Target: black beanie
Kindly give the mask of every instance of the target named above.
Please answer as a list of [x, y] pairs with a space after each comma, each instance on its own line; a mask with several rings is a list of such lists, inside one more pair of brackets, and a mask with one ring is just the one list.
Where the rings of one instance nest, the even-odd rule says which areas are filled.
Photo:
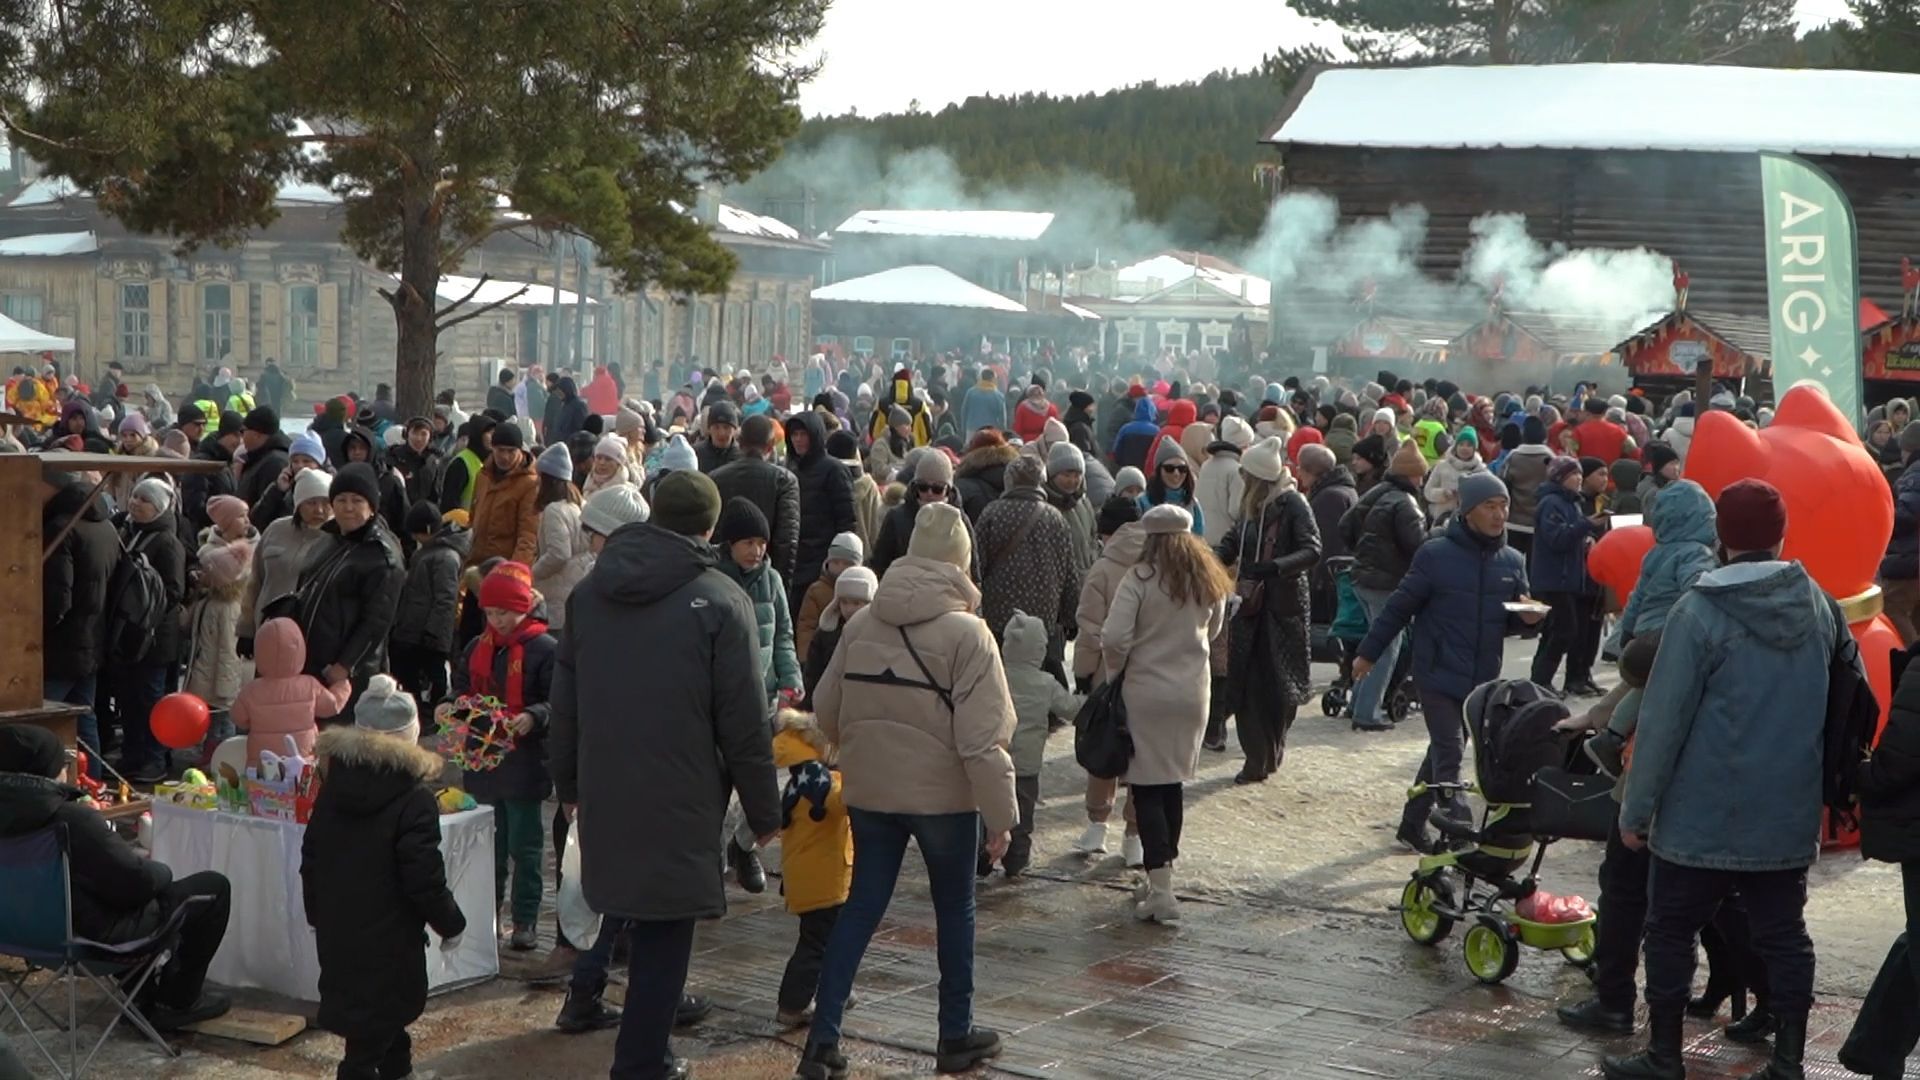
[[825, 444], [825, 450], [828, 456], [843, 461], [857, 460], [859, 456], [858, 444], [854, 436], [845, 429], [839, 429], [828, 435]]
[[218, 436], [238, 435], [245, 429], [244, 418], [239, 414], [231, 410], [225, 410], [220, 413], [217, 431]]
[[770, 539], [770, 530], [765, 516], [754, 502], [742, 496], [736, 496], [726, 501], [720, 514], [714, 536], [715, 541], [722, 544], [730, 544], [738, 541], [756, 538], [764, 540]]
[[1582, 456], [1579, 460], [1583, 478], [1599, 471], [1608, 470], [1609, 463], [1598, 457], [1592, 456]]
[[432, 534], [442, 522], [441, 512], [434, 502], [424, 500], [412, 503], [408, 510], [405, 520], [405, 526], [408, 534]]
[[65, 765], [65, 756], [58, 737], [47, 729], [27, 724], [0, 724], [0, 773], [15, 773], [50, 779], [59, 774]]
[[344, 494], [360, 495], [369, 505], [377, 508], [380, 502], [378, 478], [371, 465], [364, 462], [356, 462], [342, 467], [332, 480], [329, 490], [329, 499], [337, 498]]
[[1386, 449], [1384, 439], [1376, 434], [1369, 434], [1355, 442], [1350, 453], [1350, 457], [1366, 461], [1377, 471], [1384, 471], [1389, 463], [1389, 455]]
[[274, 409], [265, 405], [258, 405], [246, 414], [243, 421], [244, 430], [270, 435], [280, 433], [280, 419]]
[[524, 434], [516, 423], [505, 422], [497, 424], [492, 430], [490, 445], [494, 448], [510, 448], [519, 449], [524, 447]]
[[1139, 520], [1140, 512], [1136, 500], [1118, 495], [1109, 497], [1102, 505], [1098, 514], [1096, 528], [1099, 535], [1110, 536], [1124, 525]]

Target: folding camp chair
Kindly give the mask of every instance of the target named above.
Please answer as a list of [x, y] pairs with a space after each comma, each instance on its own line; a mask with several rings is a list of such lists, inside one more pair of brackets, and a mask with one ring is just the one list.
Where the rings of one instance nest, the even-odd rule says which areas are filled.
[[[78, 1080], [123, 1017], [170, 1057], [178, 1054], [133, 1004], [171, 956], [186, 918], [203, 898], [195, 898], [175, 909], [160, 927], [139, 940], [115, 944], [97, 943], [73, 936], [67, 828], [59, 823], [20, 837], [0, 840], [0, 878], [8, 883], [0, 892], [0, 955], [26, 962], [25, 972], [0, 971], [0, 1002], [61, 1080]], [[114, 1012], [82, 1060], [80, 1028], [110, 1006]], [[45, 1017], [66, 1040], [65, 1068], [56, 1054], [59, 1039], [52, 1033], [44, 1040], [30, 1018], [33, 1012]], [[91, 1003], [83, 1016], [77, 991], [83, 976], [104, 993], [107, 1001]], [[53, 1009], [59, 1010], [58, 988], [65, 987], [64, 1019], [46, 1006], [51, 990]], [[28, 985], [38, 971], [52, 974], [36, 987]]]

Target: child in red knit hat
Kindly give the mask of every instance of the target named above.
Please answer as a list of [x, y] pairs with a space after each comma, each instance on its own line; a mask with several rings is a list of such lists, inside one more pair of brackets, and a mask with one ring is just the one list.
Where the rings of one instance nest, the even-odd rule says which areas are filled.
[[452, 688], [456, 695], [479, 694], [501, 701], [505, 727], [514, 743], [497, 767], [464, 770], [464, 786], [475, 799], [494, 808], [496, 904], [506, 897], [511, 864], [512, 930], [509, 945], [519, 951], [537, 947], [536, 929], [543, 885], [544, 830], [541, 802], [553, 792], [545, 766], [543, 746], [549, 718], [549, 700], [558, 642], [547, 632], [545, 604], [533, 588], [530, 567], [506, 560], [493, 568], [479, 584], [479, 602], [487, 626], [452, 666]]

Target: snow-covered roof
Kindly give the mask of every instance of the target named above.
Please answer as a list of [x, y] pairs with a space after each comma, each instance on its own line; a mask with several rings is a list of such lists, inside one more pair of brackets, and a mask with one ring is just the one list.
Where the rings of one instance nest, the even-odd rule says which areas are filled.
[[98, 250], [97, 238], [92, 231], [38, 234], [0, 239], [0, 257], [52, 257], [88, 254]]
[[[459, 302], [479, 285], [478, 291], [466, 302], [475, 306], [504, 301], [505, 306], [518, 307], [546, 307], [555, 303], [553, 286], [507, 279], [490, 278], [482, 285], [478, 277], [447, 275], [441, 278], [436, 290], [439, 301], [447, 303]], [[578, 293], [560, 289], [558, 302], [564, 305], [578, 304]], [[589, 297], [588, 304], [598, 303]]]
[[1396, 68], [1338, 68], [1319, 71], [1296, 92], [1268, 140], [1275, 143], [1388, 148], [1532, 148], [1749, 152], [1766, 151], [1902, 158], [1920, 158], [1920, 142], [1912, 138], [1909, 121], [1920, 96], [1920, 75], [1846, 70], [1764, 69], [1733, 66], [1617, 63], [1520, 66], [1439, 66]]
[[1136, 286], [1147, 287], [1148, 292], [1159, 292], [1195, 278], [1236, 297], [1242, 297], [1254, 306], [1264, 307], [1269, 304], [1271, 293], [1270, 284], [1266, 279], [1244, 272], [1231, 272], [1217, 267], [1233, 265], [1222, 260], [1204, 259], [1198, 267], [1191, 261], [1173, 253], [1164, 253], [1118, 269], [1117, 276], [1120, 282]]
[[717, 227], [723, 231], [736, 234], [798, 240], [802, 238], [797, 230], [776, 218], [753, 213], [721, 202], [718, 209]]
[[1102, 318], [1100, 315], [1086, 308], [1062, 301], [1059, 306], [1065, 312], [1083, 320], [1098, 320]]
[[1052, 224], [1055, 214], [1048, 212], [985, 210], [864, 210], [855, 213], [836, 229], [835, 233], [1027, 241], [1038, 240]]
[[30, 181], [5, 204], [11, 208], [21, 208], [43, 206], [58, 203], [76, 194], [79, 190], [68, 178], [56, 176], [44, 176]]
[[817, 288], [811, 294], [812, 301], [915, 305], [966, 308], [1024, 314], [1028, 310], [1018, 302], [968, 281], [943, 268], [929, 265], [915, 265], [887, 270]]

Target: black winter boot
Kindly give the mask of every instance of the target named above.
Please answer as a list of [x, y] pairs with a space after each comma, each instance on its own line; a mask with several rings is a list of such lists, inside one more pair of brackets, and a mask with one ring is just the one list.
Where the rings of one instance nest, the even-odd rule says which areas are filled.
[[1792, 1016], [1776, 1014], [1773, 1055], [1768, 1065], [1748, 1076], [1747, 1080], [1805, 1080], [1803, 1062], [1807, 1031], [1807, 1015], [1803, 1013]]
[[794, 1075], [794, 1080], [846, 1080], [850, 1072], [850, 1064], [836, 1044], [817, 1043], [808, 1045]]
[[944, 1075], [966, 1072], [981, 1063], [998, 1056], [1002, 1049], [1002, 1040], [998, 1033], [989, 1029], [975, 1028], [968, 1035], [955, 1039], [942, 1039], [937, 1043], [936, 1072]]
[[599, 994], [581, 994], [570, 990], [555, 1022], [556, 1028], [563, 1033], [574, 1034], [617, 1027], [621, 1021], [622, 1013], [606, 1005]]
[[1604, 1076], [1611, 1080], [1684, 1080], [1686, 1074], [1681, 1055], [1683, 1008], [1667, 1007], [1650, 1013], [1650, 1030], [1648, 1046], [1642, 1051], [1629, 1056], [1606, 1056], [1602, 1063]]
[[1765, 1005], [1758, 1005], [1744, 1017], [1729, 1024], [1723, 1031], [1728, 1040], [1746, 1044], [1762, 1043], [1775, 1033], [1779, 1021]]
[[1226, 749], [1226, 727], [1228, 715], [1227, 680], [1219, 676], [1212, 676], [1210, 684], [1210, 703], [1209, 714], [1202, 745], [1209, 751], [1221, 752]]

